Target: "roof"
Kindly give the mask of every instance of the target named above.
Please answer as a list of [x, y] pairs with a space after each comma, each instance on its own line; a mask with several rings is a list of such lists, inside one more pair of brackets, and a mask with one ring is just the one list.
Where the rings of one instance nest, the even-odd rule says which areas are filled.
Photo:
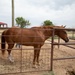
[[0, 22], [0, 25], [8, 25], [6, 23], [2, 22]]

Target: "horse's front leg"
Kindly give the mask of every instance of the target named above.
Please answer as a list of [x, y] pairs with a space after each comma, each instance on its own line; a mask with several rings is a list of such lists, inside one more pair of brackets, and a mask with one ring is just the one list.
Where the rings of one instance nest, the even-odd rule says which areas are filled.
[[11, 49], [13, 48], [13, 45], [8, 45], [8, 51], [7, 49], [8, 53], [8, 59], [10, 62], [14, 62], [14, 60], [11, 53]]
[[[34, 47], [34, 54], [33, 65], [36, 69], [38, 64], [39, 66], [39, 60], [40, 48], [42, 47], [36, 46], [38, 47]], [[36, 64], [37, 62], [37, 66]]]
[[37, 51], [37, 57], [36, 61], [38, 66], [40, 66], [39, 61], [40, 51], [40, 47]]
[[36, 63], [37, 51], [34, 47], [34, 54], [33, 65], [35, 66]]

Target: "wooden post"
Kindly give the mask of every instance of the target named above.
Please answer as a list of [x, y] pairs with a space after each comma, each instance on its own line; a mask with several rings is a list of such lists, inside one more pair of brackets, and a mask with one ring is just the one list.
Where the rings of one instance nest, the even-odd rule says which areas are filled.
[[12, 28], [14, 25], [14, 0], [12, 0]]

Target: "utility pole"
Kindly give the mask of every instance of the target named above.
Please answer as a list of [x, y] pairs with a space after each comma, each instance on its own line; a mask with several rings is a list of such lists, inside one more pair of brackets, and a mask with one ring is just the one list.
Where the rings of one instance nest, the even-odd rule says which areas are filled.
[[12, 0], [12, 28], [14, 25], [14, 0]]

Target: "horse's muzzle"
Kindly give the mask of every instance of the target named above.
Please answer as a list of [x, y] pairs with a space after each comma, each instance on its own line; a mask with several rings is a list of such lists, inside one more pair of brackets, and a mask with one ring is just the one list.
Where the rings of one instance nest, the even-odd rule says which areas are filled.
[[69, 38], [68, 37], [65, 41], [65, 42], [69, 42]]

